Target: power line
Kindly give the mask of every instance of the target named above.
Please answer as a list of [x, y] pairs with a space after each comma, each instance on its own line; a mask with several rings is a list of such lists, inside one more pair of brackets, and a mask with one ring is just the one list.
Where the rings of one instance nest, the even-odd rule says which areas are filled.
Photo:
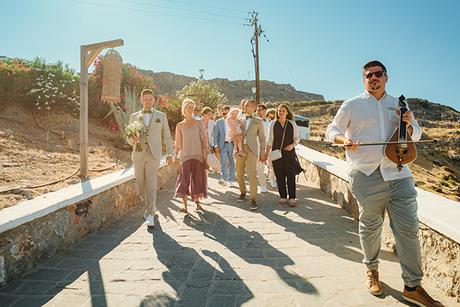
[[156, 7], [174, 10], [189, 12], [202, 14], [214, 16], [219, 16], [223, 17], [236, 19], [240, 20], [244, 20], [244, 18], [240, 16], [240, 17], [233, 15], [229, 15], [220, 13], [216, 13], [207, 11], [198, 10], [181, 8], [169, 6], [161, 5], [162, 4], [151, 3], [139, 1], [133, 1], [113, 0], [115, 1], [127, 4], [137, 4], [152, 7]]
[[204, 8], [217, 9], [227, 11], [232, 11], [242, 13], [246, 13], [248, 12], [243, 10], [231, 8], [218, 7], [205, 5], [202, 5], [190, 2], [185, 1], [171, 0], [165, 0], [163, 1], [176, 3], [183, 4]]
[[289, 67], [278, 52], [266, 35], [265, 36], [266, 31], [264, 31], [263, 35], [267, 42], [270, 46], [274, 52], [278, 59], [288, 72], [290, 75], [292, 79], [295, 83], [299, 84], [296, 78], [292, 72]]
[[126, 10], [130, 11], [146, 13], [147, 14], [164, 15], [195, 20], [197, 20], [217, 23], [237, 25], [241, 26], [244, 24], [222, 20], [192, 16], [175, 14], [166, 12], [155, 11], [143, 9], [136, 9], [136, 8], [105, 4], [96, 2], [80, 0], [69, 0], [81, 4], [88, 4], [103, 7], [113, 8]]

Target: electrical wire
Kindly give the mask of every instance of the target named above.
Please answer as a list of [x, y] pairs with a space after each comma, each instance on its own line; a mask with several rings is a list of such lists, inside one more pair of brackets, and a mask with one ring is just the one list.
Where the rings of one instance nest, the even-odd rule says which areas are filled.
[[241, 20], [246, 19], [240, 16], [230, 15], [220, 13], [216, 13], [207, 11], [198, 10], [182, 8], [169, 6], [161, 5], [162, 4], [151, 3], [139, 1], [113, 0], [115, 1], [126, 4], [137, 4], [146, 6], [151, 7], [156, 7], [174, 10], [181, 11], [196, 13], [207, 15], [215, 16], [219, 16], [223, 17], [236, 19]]
[[181, 4], [184, 4], [199, 7], [213, 9], [217, 9], [227, 11], [231, 11], [243, 13], [247, 13], [248, 12], [243, 10], [231, 8], [218, 7], [198, 4], [192, 2], [173, 0], [165, 0], [163, 1], [169, 2]]
[[174, 14], [172, 13], [155, 11], [143, 9], [138, 9], [130, 7], [126, 7], [122, 6], [105, 4], [97, 2], [88, 1], [80, 0], [69, 0], [81, 4], [88, 4], [103, 7], [113, 8], [120, 9], [137, 12], [140, 12], [148, 14], [165, 15], [187, 19], [204, 21], [225, 24], [229, 24], [242, 26], [244, 24], [239, 23], [221, 20], [199, 17], [184, 15]]
[[292, 72], [289, 67], [283, 59], [279, 53], [268, 38], [265, 34], [266, 30], [265, 32], [264, 30], [263, 35], [267, 42], [270, 46], [274, 52], [278, 59], [285, 68], [290, 75], [292, 79], [295, 83], [299, 84], [301, 84], [297, 82], [297, 79]]

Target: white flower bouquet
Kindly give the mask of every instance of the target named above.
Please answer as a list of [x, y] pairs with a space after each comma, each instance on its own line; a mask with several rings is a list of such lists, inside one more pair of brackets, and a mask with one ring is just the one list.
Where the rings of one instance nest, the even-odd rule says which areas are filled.
[[135, 121], [125, 127], [125, 132], [128, 138], [135, 137], [136, 137], [138, 142], [136, 144], [135, 149], [137, 152], [142, 151], [142, 147], [140, 143], [139, 142], [140, 137], [142, 136], [146, 136], [147, 134], [147, 130], [144, 124], [138, 121]]

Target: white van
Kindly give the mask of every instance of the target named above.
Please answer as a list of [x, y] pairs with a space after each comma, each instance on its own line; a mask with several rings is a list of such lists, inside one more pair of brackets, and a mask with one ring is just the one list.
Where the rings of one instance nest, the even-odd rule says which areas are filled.
[[296, 123], [299, 129], [300, 137], [301, 140], [309, 140], [310, 138], [310, 131], [309, 118], [307, 117], [302, 116], [298, 115], [294, 115], [294, 120]]

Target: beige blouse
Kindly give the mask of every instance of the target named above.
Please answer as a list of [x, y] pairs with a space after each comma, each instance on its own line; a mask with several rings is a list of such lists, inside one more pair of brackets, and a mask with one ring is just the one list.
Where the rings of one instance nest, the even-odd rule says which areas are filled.
[[179, 123], [176, 127], [175, 140], [176, 152], [179, 152], [180, 163], [183, 163], [188, 160], [193, 159], [200, 160], [198, 161], [203, 162], [207, 157], [208, 149], [209, 151], [208, 144], [207, 135], [205, 126], [202, 120], [196, 120], [195, 124], [190, 127], [186, 127], [183, 123]]

